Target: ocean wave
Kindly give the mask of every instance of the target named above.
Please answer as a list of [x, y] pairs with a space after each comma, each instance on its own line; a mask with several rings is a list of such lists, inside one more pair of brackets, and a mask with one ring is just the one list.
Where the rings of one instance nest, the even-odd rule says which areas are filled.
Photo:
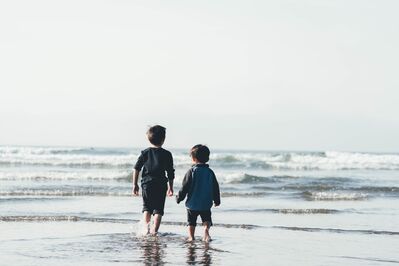
[[96, 148], [75, 148], [41, 147], [0, 147], [0, 166], [49, 166], [60, 167], [83, 168], [132, 168], [135, 161], [140, 153], [139, 150], [118, 149]]
[[[128, 197], [132, 196], [131, 189], [127, 189], [109, 190], [105, 188], [92, 188], [70, 189], [60, 187], [59, 189], [24, 189], [4, 190], [0, 190], [0, 196], [7, 197], [24, 197], [29, 196], [62, 197], [71, 197], [86, 196], [109, 197]], [[221, 195], [223, 197], [241, 197], [245, 198], [252, 197], [262, 197], [268, 194], [264, 192], [222, 192]]]
[[291, 170], [353, 170], [357, 169], [378, 170], [399, 170], [399, 154], [379, 154], [367, 153], [345, 152], [332, 152], [283, 152], [279, 153], [267, 152], [247, 153], [225, 154], [217, 154], [211, 157], [213, 163], [218, 166], [231, 166], [247, 168], [280, 169]]
[[268, 195], [268, 193], [262, 192], [222, 192], [221, 195], [221, 197], [263, 197], [267, 195]]
[[296, 214], [300, 215], [309, 214], [334, 214], [344, 212], [353, 212], [350, 210], [346, 210], [326, 209], [322, 209], [324, 208], [318, 209], [302, 209], [294, 208], [296, 209], [291, 208], [279, 209], [267, 208], [263, 208], [265, 209], [226, 209], [222, 211], [229, 212], [256, 212], [256, 213], [260, 212], [286, 214]]
[[16, 197], [19, 196], [50, 196], [65, 197], [88, 196], [96, 196], [105, 197], [109, 196], [120, 197], [127, 197], [132, 195], [130, 190], [120, 191], [111, 191], [104, 189], [83, 189], [69, 190], [59, 188], [61, 189], [24, 189], [7, 191], [7, 190], [0, 191], [0, 196]]
[[[113, 154], [58, 154], [0, 154], [0, 166], [6, 167], [15, 166], [50, 167], [77, 168], [82, 168], [84, 169], [89, 168], [112, 169], [118, 168], [121, 169], [132, 169], [140, 153], [124, 154], [117, 155]], [[188, 169], [192, 164], [190, 160], [185, 156], [174, 156], [174, 164], [176, 168], [181, 168]]]
[[249, 185], [251, 191], [274, 193], [295, 192], [301, 192], [307, 199], [316, 200], [342, 200], [367, 199], [369, 195], [376, 196], [399, 196], [399, 187], [395, 186], [367, 185], [375, 182], [370, 180], [365, 180], [357, 178], [341, 177], [314, 177], [281, 175], [263, 176], [259, 176], [242, 173], [228, 175], [223, 177], [222, 182], [226, 186], [238, 184]]
[[[373, 180], [357, 178], [339, 177], [328, 177], [279, 175], [263, 176], [252, 175], [243, 173], [235, 174], [219, 174], [218, 178], [222, 197], [261, 197], [270, 196], [297, 197], [308, 200], [322, 201], [345, 200], [364, 200], [377, 197], [399, 197], [399, 186], [390, 186], [392, 183], [377, 183]], [[132, 177], [131, 171], [96, 170], [84, 171], [32, 171], [24, 169], [23, 171], [0, 171], [0, 181], [6, 181], [0, 190], [0, 195], [10, 195], [79, 196], [130, 196]], [[176, 177], [176, 192], [180, 187], [182, 175]]]
[[226, 177], [227, 183], [235, 184], [260, 183], [266, 183], [273, 182], [273, 179], [269, 177], [265, 177], [247, 174], [245, 173], [243, 174], [240, 173], [236, 174], [232, 174]]
[[224, 175], [222, 180], [227, 183], [234, 184], [249, 184], [258, 183], [256, 184], [263, 183], [274, 183], [297, 178], [297, 177], [293, 176], [283, 175], [261, 176], [254, 175], [245, 173], [233, 173], [235, 174], [230, 174], [225, 176]]
[[373, 192], [390, 193], [399, 194], [399, 187], [393, 186], [363, 186], [359, 187], [349, 188], [352, 190], [359, 191], [363, 191], [372, 193]]
[[113, 168], [132, 169], [134, 164], [134, 158], [131, 156], [85, 156], [77, 155], [72, 156], [68, 155], [69, 156], [47, 156], [13, 157], [0, 157], [0, 166], [36, 166], [57, 167], [80, 168], [100, 168], [104, 169]]
[[112, 181], [110, 180], [125, 182], [132, 182], [132, 171], [94, 171], [85, 172], [79, 171], [29, 171], [27, 172], [0, 172], [0, 180], [9, 181], [24, 181], [28, 180], [33, 181], [57, 181], [76, 180], [101, 181]]
[[[356, 189], [340, 191], [332, 190], [325, 191], [295, 190], [289, 190], [278, 188], [270, 188], [259, 191], [249, 190], [229, 190], [226, 187], [221, 193], [221, 198], [249, 198], [272, 197], [278, 196], [292, 198], [298, 198], [310, 201], [351, 201], [368, 200], [369, 198], [382, 197], [399, 197], [399, 192], [386, 189], [383, 189], [383, 192], [377, 189], [362, 190]], [[77, 186], [60, 184], [59, 186], [53, 185], [49, 187], [33, 188], [23, 188], [19, 189], [15, 188], [5, 189], [0, 190], [0, 196], [5, 197], [63, 197], [78, 197], [82, 196], [97, 197], [128, 197], [132, 196], [130, 186], [116, 186], [108, 187], [104, 185], [102, 186]]]
[[5, 197], [1, 197], [0, 200], [0, 204], [2, 203], [19, 202], [23, 203], [30, 202], [38, 202], [51, 201], [51, 202], [55, 201], [64, 200], [63, 198], [47, 197], [11, 197], [13, 198]]
[[89, 155], [103, 155], [101, 154], [109, 155], [127, 155], [131, 153], [131, 149], [123, 148], [109, 148], [87, 147], [45, 147], [23, 146], [0, 146], [0, 155], [5, 155], [10, 154], [26, 156], [29, 155], [69, 155], [67, 154], [74, 155], [80, 155], [84, 154]]
[[352, 192], [356, 194], [362, 193], [363, 195], [370, 194], [390, 195], [394, 196], [395, 195], [399, 195], [399, 187], [393, 186], [360, 186], [356, 187], [354, 186], [350, 186], [346, 184], [339, 185], [335, 184], [322, 184], [304, 183], [299, 184], [290, 184], [272, 188], [264, 187], [263, 190], [291, 190], [295, 191], [295, 190], [307, 192], [312, 191], [312, 193], [317, 193], [317, 197], [318, 196], [322, 197], [326, 195], [332, 195], [339, 194], [339, 192]]
[[135, 219], [112, 218], [96, 217], [89, 217], [69, 215], [63, 215], [43, 216], [37, 215], [29, 216], [25, 216], [19, 215], [21, 216], [0, 216], [0, 221], [7, 222], [76, 222], [80, 221], [87, 222], [112, 223], [122, 223], [127, 224], [125, 223], [139, 222], [139, 220]]
[[[330, 151], [322, 152], [220, 152], [216, 151], [211, 153], [210, 163], [212, 167], [221, 168], [261, 169], [266, 170], [270, 169], [293, 170], [357, 170], [361, 169], [372, 170], [399, 170], [399, 154], [386, 154]], [[41, 147], [8, 147], [0, 146], [0, 165], [7, 166], [15, 166], [25, 165], [36, 166], [51, 166], [87, 168], [93, 167], [102, 168], [132, 168], [140, 153], [140, 149], [73, 148]], [[172, 150], [173, 155], [176, 168], [186, 168], [191, 165], [191, 161], [187, 153], [180, 150]]]
[[286, 189], [295, 188], [300, 188], [303, 186], [314, 186], [315, 188], [324, 186], [329, 187], [347, 185], [351, 183], [358, 183], [358, 180], [352, 178], [344, 177], [326, 177], [304, 176], [282, 175], [261, 176], [244, 173], [235, 173], [222, 176], [222, 181], [228, 184], [265, 184], [270, 183], [272, 184], [285, 183]]
[[353, 201], [364, 200], [368, 199], [369, 195], [367, 193], [349, 192], [314, 192], [306, 191], [302, 193], [302, 195], [306, 200], [319, 201]]

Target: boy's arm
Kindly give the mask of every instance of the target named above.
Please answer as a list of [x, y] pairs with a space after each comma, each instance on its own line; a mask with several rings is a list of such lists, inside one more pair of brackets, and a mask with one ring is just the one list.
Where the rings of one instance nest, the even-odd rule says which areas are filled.
[[174, 191], [173, 188], [173, 183], [174, 183], [173, 179], [169, 179], [168, 182], [169, 187], [168, 192], [168, 196], [173, 196]]
[[139, 189], [138, 183], [138, 179], [140, 171], [136, 169], [134, 169], [133, 176], [133, 193], [134, 195], [138, 195]]
[[184, 178], [182, 183], [182, 187], [178, 193], [176, 197], [177, 204], [178, 202], [179, 204], [182, 200], [183, 201], [187, 194], [191, 185], [192, 177], [192, 170], [190, 169], [186, 174]]
[[213, 174], [213, 198], [215, 206], [219, 206], [221, 202], [220, 195], [220, 191], [218, 182], [216, 178], [215, 174]]
[[139, 174], [146, 160], [144, 152], [141, 152], [141, 153], [134, 167], [133, 176], [133, 185], [132, 194], [137, 195], [138, 195], [139, 190], [138, 181]]
[[168, 192], [168, 196], [173, 196], [173, 181], [175, 177], [175, 170], [173, 166], [173, 158], [171, 153], [168, 154], [170, 155], [169, 157], [167, 165], [167, 169], [166, 169], [168, 181], [169, 187]]
[[141, 170], [144, 165], [144, 164], [147, 159], [147, 154], [145, 149], [144, 151], [142, 151], [136, 162], [135, 166], [134, 164], [134, 169], [140, 171], [141, 171]]

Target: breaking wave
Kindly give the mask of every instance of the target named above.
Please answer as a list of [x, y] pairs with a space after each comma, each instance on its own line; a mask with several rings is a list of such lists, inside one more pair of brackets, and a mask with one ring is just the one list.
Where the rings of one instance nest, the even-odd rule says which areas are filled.
[[302, 193], [303, 197], [308, 200], [319, 201], [350, 201], [365, 200], [370, 196], [366, 193], [361, 193], [341, 192], [309, 192], [307, 191]]
[[[211, 158], [210, 162], [212, 166], [225, 168], [262, 169], [320, 170], [347, 170], [356, 169], [379, 170], [399, 170], [399, 154], [386, 154], [330, 151], [320, 152], [220, 152], [216, 151], [211, 153]], [[140, 153], [140, 149], [114, 148], [78, 148], [30, 147], [8, 147], [0, 146], [0, 165], [7, 166], [34, 165], [91, 168], [132, 168], [135, 161]], [[187, 168], [191, 163], [186, 151], [178, 150], [172, 150], [176, 167]]]
[[306, 170], [347, 170], [356, 169], [379, 170], [399, 170], [399, 154], [385, 154], [367, 153], [345, 152], [338, 152], [332, 151], [330, 152], [283, 152], [277, 153], [267, 152], [227, 154], [215, 154], [212, 158], [216, 165], [226, 166], [234, 166], [246, 168], [281, 169]]
[[25, 196], [43, 196], [64, 197], [87, 196], [96, 196], [105, 197], [109, 196], [120, 197], [126, 197], [132, 195], [130, 190], [118, 191], [112, 191], [108, 189], [89, 189], [91, 188], [85, 189], [65, 189], [59, 188], [61, 189], [19, 189], [7, 191], [0, 191], [0, 196], [16, 197]]
[[87, 172], [81, 171], [37, 171], [29, 170], [31, 171], [19, 172], [4, 172], [0, 171], [0, 180], [17, 181], [29, 180], [34, 181], [51, 181], [76, 180], [101, 181], [105, 181], [110, 180], [130, 182], [132, 181], [132, 171], [91, 171]]

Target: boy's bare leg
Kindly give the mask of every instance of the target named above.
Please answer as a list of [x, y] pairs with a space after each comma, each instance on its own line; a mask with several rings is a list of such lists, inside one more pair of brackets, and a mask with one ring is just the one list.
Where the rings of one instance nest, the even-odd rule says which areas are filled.
[[211, 238], [209, 234], [210, 225], [209, 222], [205, 222], [203, 223], [204, 227], [204, 234], [203, 241], [207, 242], [211, 241]]
[[148, 224], [149, 223], [151, 219], [151, 215], [148, 211], [144, 211], [143, 214], [143, 221]]
[[147, 225], [147, 235], [149, 232], [149, 224], [151, 219], [151, 215], [148, 211], [144, 211], [146, 212], [143, 212], [143, 222], [144, 220], [146, 227]]
[[191, 226], [191, 225], [188, 227], [189, 231], [189, 236], [188, 241], [193, 241], [195, 240], [194, 236], [195, 232], [195, 226]]
[[151, 230], [151, 234], [155, 234], [153, 235], [157, 234], [159, 228], [161, 223], [162, 217], [163, 216], [159, 214], [155, 214], [154, 217], [154, 227], [152, 231]]

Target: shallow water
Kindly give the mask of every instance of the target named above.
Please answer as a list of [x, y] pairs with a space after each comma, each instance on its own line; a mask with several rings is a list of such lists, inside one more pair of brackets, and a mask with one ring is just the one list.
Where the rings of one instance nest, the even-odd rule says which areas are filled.
[[[147, 265], [162, 264], [181, 265], [194, 264], [217, 265], [390, 265], [399, 263], [399, 155], [327, 152], [242, 152], [218, 151], [213, 153], [210, 163], [218, 178], [222, 193], [222, 206], [213, 209], [213, 218], [215, 225], [211, 229], [212, 243], [201, 242], [202, 227], [196, 230], [197, 241], [190, 243], [186, 242], [185, 210], [183, 204], [177, 205], [173, 198], [167, 198], [165, 214], [158, 237], [140, 236], [141, 198], [130, 196], [131, 186], [130, 180], [132, 165], [140, 152], [136, 149], [63, 148], [55, 147], [0, 147], [0, 265], [48, 265], [56, 263], [60, 265]], [[175, 192], [179, 188], [183, 175], [190, 165], [189, 157], [184, 151], [176, 150], [174, 154], [177, 175]]]

